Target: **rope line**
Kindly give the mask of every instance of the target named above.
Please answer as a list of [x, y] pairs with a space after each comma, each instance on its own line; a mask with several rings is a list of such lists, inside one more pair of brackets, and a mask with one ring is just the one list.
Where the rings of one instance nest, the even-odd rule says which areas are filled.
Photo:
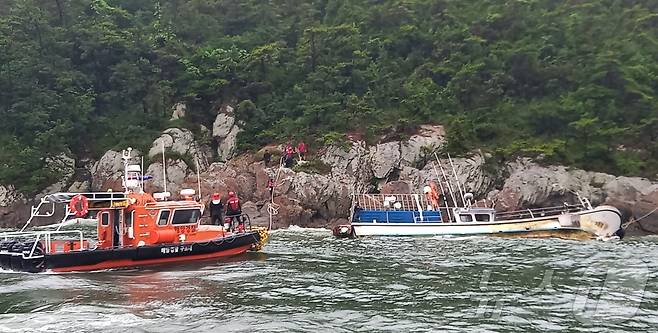
[[274, 216], [278, 215], [279, 210], [280, 206], [274, 202], [275, 190], [279, 181], [282, 169], [284, 165], [284, 161], [283, 158], [279, 160], [279, 163], [275, 178], [270, 197], [270, 202], [268, 202], [267, 209], [269, 216], [269, 223], [268, 230], [272, 230], [273, 218]]
[[651, 211], [638, 219], [633, 219], [629, 221], [622, 225], [622, 227], [624, 230], [628, 228], [631, 224], [636, 223], [639, 225], [639, 222], [652, 214], [657, 211], [658, 211], [658, 206]]

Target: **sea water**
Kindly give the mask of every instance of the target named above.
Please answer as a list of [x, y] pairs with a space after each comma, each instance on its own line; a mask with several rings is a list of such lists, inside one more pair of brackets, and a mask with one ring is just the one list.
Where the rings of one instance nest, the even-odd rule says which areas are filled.
[[226, 259], [140, 269], [61, 274], [35, 274], [0, 272], [0, 332], [379, 332], [437, 332], [441, 331], [512, 332], [568, 331], [573, 332], [658, 332], [658, 237], [631, 238], [616, 242], [572, 241], [553, 239], [513, 239], [478, 237], [460, 238], [390, 238], [334, 239], [328, 230], [293, 228], [272, 233], [270, 242], [263, 251]]

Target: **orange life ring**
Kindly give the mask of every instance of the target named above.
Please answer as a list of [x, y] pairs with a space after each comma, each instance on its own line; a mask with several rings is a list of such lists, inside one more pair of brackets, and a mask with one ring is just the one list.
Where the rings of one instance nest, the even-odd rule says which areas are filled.
[[84, 196], [80, 194], [76, 194], [71, 200], [69, 204], [69, 210], [74, 213], [76, 217], [81, 218], [87, 215], [89, 211], [89, 206], [88, 199]]

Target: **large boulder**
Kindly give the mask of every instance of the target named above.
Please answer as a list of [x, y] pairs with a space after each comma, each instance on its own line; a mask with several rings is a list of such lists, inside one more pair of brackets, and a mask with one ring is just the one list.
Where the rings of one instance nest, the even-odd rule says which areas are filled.
[[17, 191], [13, 185], [0, 185], [0, 227], [12, 227], [17, 225], [24, 221], [29, 215], [29, 209], [27, 205], [27, 201], [25, 197]]
[[[210, 165], [211, 154], [208, 147], [201, 146], [195, 139], [194, 135], [189, 129], [171, 128], [164, 130], [159, 138], [154, 141], [148, 153], [148, 157], [153, 160], [157, 160], [162, 153], [162, 149], [173, 152], [178, 155], [192, 159], [189, 163], [195, 164], [198, 162], [202, 171]], [[195, 165], [190, 165], [189, 168], [195, 168]]]
[[235, 116], [231, 113], [219, 113], [216, 117], [213, 123], [213, 129], [212, 131], [213, 137], [220, 138], [225, 138], [228, 136], [235, 124]]
[[370, 147], [370, 163], [374, 177], [381, 179], [387, 178], [393, 171], [395, 169], [399, 168], [401, 157], [401, 143], [396, 141], [375, 145], [377, 146]]
[[445, 143], [445, 131], [443, 126], [423, 125], [420, 128], [417, 134], [412, 135], [407, 141], [401, 143], [400, 147], [401, 157], [401, 162], [402, 166], [420, 167], [426, 162], [434, 159], [433, 153], [442, 147]]
[[[167, 191], [172, 193], [175, 198], [181, 189], [188, 187], [185, 183], [188, 177], [195, 177], [195, 173], [190, 169], [184, 161], [177, 159], [171, 159], [166, 161], [166, 177]], [[153, 177], [151, 180], [145, 183], [145, 190], [148, 192], [159, 192], [164, 190], [164, 182], [163, 165], [160, 161], [152, 164], [148, 167], [146, 174]], [[196, 189], [196, 186], [190, 188]]]
[[40, 197], [49, 193], [59, 192], [67, 190], [70, 184], [75, 172], [75, 159], [67, 155], [62, 153], [54, 157], [49, 157], [45, 159], [49, 168], [60, 175], [59, 179], [56, 183], [52, 184], [43, 190], [39, 197]]
[[380, 191], [380, 193], [385, 194], [407, 194], [412, 193], [411, 188], [409, 183], [405, 181], [393, 181], [387, 183], [383, 185]]
[[605, 204], [612, 205], [622, 210], [622, 213], [631, 220], [626, 234], [635, 235], [658, 234], [658, 183], [649, 180], [644, 178], [630, 177], [618, 177], [604, 184], [602, 188], [606, 195]]
[[577, 202], [578, 195], [589, 198], [593, 204], [602, 203], [607, 197], [606, 191], [600, 187], [614, 180], [614, 176], [574, 169], [569, 169], [562, 166], [541, 166], [528, 159], [520, 159], [508, 164], [509, 177], [504, 182], [501, 190], [490, 197], [496, 204], [496, 209], [507, 210], [516, 210], [527, 207], [548, 206], [560, 205], [565, 202]]
[[231, 159], [235, 156], [235, 152], [237, 147], [237, 136], [243, 130], [237, 126], [233, 126], [229, 132], [226, 137], [222, 138], [219, 144], [217, 149], [217, 153], [220, 159], [225, 160]]
[[229, 105], [223, 105], [219, 110], [217, 115], [213, 124], [212, 135], [217, 143], [217, 154], [220, 159], [225, 161], [230, 159], [235, 156], [235, 153], [237, 145], [237, 136], [242, 130], [236, 120], [233, 107]]
[[429, 184], [429, 182], [447, 178], [453, 188], [453, 192], [458, 193], [460, 188], [465, 193], [470, 192], [477, 196], [485, 196], [494, 185], [495, 181], [495, 177], [487, 173], [484, 168], [485, 162], [485, 157], [478, 153], [466, 157], [453, 158], [451, 163], [447, 157], [441, 157], [437, 162], [435, 158], [424, 167], [418, 174], [418, 178], [419, 182], [415, 188], [421, 188]]
[[172, 115], [170, 119], [171, 121], [176, 120], [184, 118], [186, 115], [187, 107], [185, 103], [179, 102], [172, 106]]
[[347, 146], [341, 145], [332, 145], [326, 148], [326, 150], [320, 154], [321, 161], [331, 167], [331, 176], [333, 181], [341, 183], [351, 188], [354, 193], [361, 193], [367, 191], [370, 181], [373, 177], [370, 157], [364, 141], [349, 142]]
[[[124, 168], [122, 157], [122, 152], [120, 152], [109, 150], [91, 167], [91, 189], [94, 191], [104, 191], [111, 189], [115, 191], [119, 191], [123, 190], [121, 178], [123, 174]], [[142, 155], [139, 151], [133, 150], [132, 156], [138, 158]]]
[[17, 202], [24, 200], [24, 196], [16, 191], [13, 185], [0, 185], [0, 208], [8, 207]]

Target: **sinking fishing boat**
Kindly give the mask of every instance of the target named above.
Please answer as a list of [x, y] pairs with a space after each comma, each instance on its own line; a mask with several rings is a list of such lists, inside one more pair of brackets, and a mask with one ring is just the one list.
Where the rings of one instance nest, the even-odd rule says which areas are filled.
[[[218, 258], [240, 254], [250, 250], [261, 250], [268, 238], [267, 228], [259, 227], [252, 228], [247, 215], [239, 217], [244, 221], [243, 227], [231, 231], [219, 226], [199, 224], [205, 205], [195, 200], [195, 190], [185, 189], [180, 192], [182, 200], [168, 200], [170, 193], [166, 192], [150, 194], [144, 192], [144, 178], [141, 165], [131, 164], [131, 148], [123, 152], [124, 169], [123, 182], [124, 192], [62, 193], [48, 195], [41, 199], [39, 204], [31, 209], [31, 216], [20, 231], [0, 233], [0, 267], [5, 270], [32, 272], [52, 271], [56, 272], [87, 271], [123, 268]], [[25, 231], [34, 219], [53, 216], [58, 205], [64, 207], [64, 216], [56, 230]], [[97, 236], [93, 239], [85, 237], [83, 229], [65, 230], [60, 229], [73, 216], [79, 218], [95, 217]]]
[[487, 235], [513, 237], [553, 237], [569, 239], [607, 239], [623, 237], [622, 218], [620, 211], [613, 206], [603, 206], [593, 207], [588, 199], [576, 194], [579, 203], [573, 204], [565, 203], [559, 206], [504, 212], [497, 212], [492, 208], [473, 201], [473, 195], [463, 191], [453, 166], [453, 175], [447, 174], [437, 156], [441, 173], [435, 170], [437, 178], [423, 189], [423, 194], [359, 194], [353, 196], [349, 224], [336, 226], [332, 232], [338, 237], [383, 236], [460, 236]]

